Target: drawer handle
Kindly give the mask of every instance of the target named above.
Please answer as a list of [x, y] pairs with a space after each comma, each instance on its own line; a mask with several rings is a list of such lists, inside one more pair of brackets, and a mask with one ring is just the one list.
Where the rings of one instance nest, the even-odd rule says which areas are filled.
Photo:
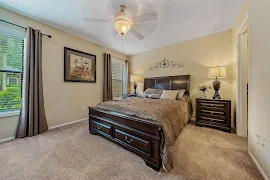
[[126, 142], [130, 144], [131, 142], [132, 144], [133, 139], [128, 140], [128, 138], [129, 137], [125, 136]]
[[103, 127], [101, 125], [97, 125], [97, 127], [99, 130]]

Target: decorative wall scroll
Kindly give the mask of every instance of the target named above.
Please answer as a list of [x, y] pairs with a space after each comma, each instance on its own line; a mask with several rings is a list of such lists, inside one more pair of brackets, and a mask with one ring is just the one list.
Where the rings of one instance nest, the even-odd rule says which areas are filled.
[[161, 61], [162, 62], [156, 63], [157, 64], [151, 66], [148, 70], [150, 71], [155, 70], [168, 68], [170, 67], [175, 68], [179, 68], [184, 67], [184, 64], [173, 61], [170, 61], [165, 58]]

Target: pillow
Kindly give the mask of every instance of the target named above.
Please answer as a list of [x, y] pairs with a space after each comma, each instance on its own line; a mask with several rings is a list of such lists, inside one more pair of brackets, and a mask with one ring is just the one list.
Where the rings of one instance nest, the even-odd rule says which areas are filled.
[[178, 90], [163, 90], [163, 92], [160, 98], [161, 99], [176, 99], [178, 92]]
[[137, 97], [143, 98], [147, 98], [148, 97], [143, 94], [137, 94]]
[[178, 94], [176, 99], [179, 100], [182, 98], [186, 90], [184, 89], [182, 89], [178, 91]]
[[161, 95], [162, 94], [162, 90], [161, 89], [157, 89], [149, 88], [145, 90], [143, 94], [144, 97], [148, 97], [148, 95], [153, 94], [157, 94]]
[[149, 93], [148, 98], [153, 99], [160, 99], [161, 95], [162, 94], [150, 94]]

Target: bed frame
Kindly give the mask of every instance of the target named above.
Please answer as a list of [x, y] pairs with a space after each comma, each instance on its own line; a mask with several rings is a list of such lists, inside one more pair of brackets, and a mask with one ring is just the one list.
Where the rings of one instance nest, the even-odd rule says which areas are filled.
[[[142, 158], [146, 163], [150, 167], [157, 171], [159, 171], [162, 165], [161, 162], [160, 150], [161, 140], [161, 126], [158, 122], [154, 122], [133, 116], [126, 115], [118, 113], [111, 111], [106, 111], [93, 107], [89, 107], [89, 129], [90, 133], [96, 135], [100, 135], [115, 143], [124, 148], [136, 154]], [[189, 94], [190, 90], [190, 75], [182, 75], [180, 76], [175, 76], [157, 77], [145, 78], [144, 83], [144, 89], [151, 88], [171, 90], [186, 89], [186, 94]]]

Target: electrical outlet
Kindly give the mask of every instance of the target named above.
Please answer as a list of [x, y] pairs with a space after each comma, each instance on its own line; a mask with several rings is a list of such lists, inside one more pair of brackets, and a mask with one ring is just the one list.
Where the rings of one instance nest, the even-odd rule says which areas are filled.
[[86, 106], [82, 106], [81, 108], [84, 112], [86, 110]]

